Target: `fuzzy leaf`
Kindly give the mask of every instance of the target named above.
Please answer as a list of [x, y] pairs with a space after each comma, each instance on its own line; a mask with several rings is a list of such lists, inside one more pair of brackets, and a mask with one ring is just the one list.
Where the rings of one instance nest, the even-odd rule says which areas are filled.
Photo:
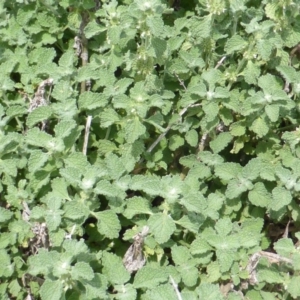
[[40, 290], [41, 299], [43, 300], [60, 299], [63, 293], [63, 286], [62, 282], [58, 280], [54, 281], [50, 280], [51, 279], [46, 279], [42, 286]]
[[136, 196], [131, 198], [126, 201], [126, 208], [123, 214], [126, 218], [131, 219], [132, 219], [133, 216], [139, 214], [152, 214], [152, 212], [150, 208], [150, 204], [148, 200], [144, 198]]
[[210, 146], [214, 153], [218, 153], [222, 151], [225, 147], [226, 148], [231, 141], [232, 139], [232, 135], [228, 132], [221, 132], [211, 143], [210, 141]]
[[108, 99], [106, 95], [102, 93], [96, 93], [88, 91], [81, 94], [78, 101], [78, 105], [81, 111], [82, 110], [93, 110], [100, 107], [104, 107], [107, 105], [108, 101]]
[[146, 266], [140, 269], [135, 276], [133, 284], [135, 288], [147, 288], [151, 289], [156, 287], [161, 283], [168, 281], [168, 275], [164, 270], [163, 268], [159, 269], [151, 267], [146, 265]]
[[277, 211], [286, 206], [292, 201], [292, 197], [291, 192], [282, 187], [277, 186], [279, 187], [275, 187], [272, 191], [272, 196], [273, 200], [270, 204], [270, 208], [275, 211]]
[[152, 233], [153, 233], [156, 241], [160, 244], [167, 242], [170, 238], [171, 234], [172, 235], [176, 228], [175, 224], [172, 218], [169, 216], [165, 214], [161, 213], [156, 213], [158, 214], [151, 215], [148, 221], [148, 224]]
[[121, 227], [120, 222], [117, 216], [114, 212], [110, 210], [105, 210], [107, 211], [103, 211], [95, 213], [95, 216], [98, 218], [97, 227], [100, 233], [111, 239], [116, 238], [118, 238]]
[[102, 257], [103, 273], [112, 284], [123, 284], [127, 282], [130, 278], [130, 274], [128, 273], [123, 265], [122, 260], [121, 258], [112, 253], [104, 252]]
[[249, 201], [256, 206], [263, 207], [267, 207], [271, 204], [272, 200], [272, 196], [271, 195], [267, 190], [262, 182], [257, 182], [254, 186], [254, 187], [248, 194]]

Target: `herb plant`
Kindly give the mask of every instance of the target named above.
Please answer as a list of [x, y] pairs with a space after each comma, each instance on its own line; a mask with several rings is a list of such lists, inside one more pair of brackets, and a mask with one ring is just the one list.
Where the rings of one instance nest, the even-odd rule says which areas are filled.
[[144, 299], [300, 299], [299, 207], [300, 175], [300, 133], [299, 129], [300, 85], [299, 61], [300, 53], [300, 2], [288, 0], [194, 0], [188, 1], [170, 0], [94, 0], [2, 0], [0, 4], [0, 169], [1, 173], [0, 242], [0, 299], [121, 299], [125, 300]]

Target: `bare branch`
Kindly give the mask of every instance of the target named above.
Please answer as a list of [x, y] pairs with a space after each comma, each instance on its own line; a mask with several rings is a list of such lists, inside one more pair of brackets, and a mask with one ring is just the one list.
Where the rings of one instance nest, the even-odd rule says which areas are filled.
[[87, 148], [89, 136], [90, 129], [92, 118], [92, 116], [88, 116], [86, 122], [85, 132], [84, 141], [83, 149], [82, 151], [85, 156], [87, 152]]
[[215, 65], [215, 69], [218, 69], [223, 63], [226, 58], [226, 56], [223, 56], [218, 62], [216, 66]]
[[183, 79], [182, 81], [176, 73], [174, 73], [174, 74], [178, 80], [180, 84], [184, 89], [186, 92], [187, 89], [183, 81]]
[[170, 280], [173, 287], [176, 293], [178, 300], [182, 300], [182, 297], [178, 289], [178, 286], [171, 275], [169, 276], [170, 278]]

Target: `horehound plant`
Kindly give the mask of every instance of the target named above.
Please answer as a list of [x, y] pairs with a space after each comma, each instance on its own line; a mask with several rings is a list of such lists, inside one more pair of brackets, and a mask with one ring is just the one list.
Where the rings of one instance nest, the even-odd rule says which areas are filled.
[[0, 96], [0, 186], [1, 196], [0, 219], [1, 299], [232, 299], [296, 299], [300, 298], [299, 233], [299, 169], [299, 48], [300, 43], [299, 2], [287, 0], [173, 1], [110, 0], [60, 1], [3, 0], [0, 4]]

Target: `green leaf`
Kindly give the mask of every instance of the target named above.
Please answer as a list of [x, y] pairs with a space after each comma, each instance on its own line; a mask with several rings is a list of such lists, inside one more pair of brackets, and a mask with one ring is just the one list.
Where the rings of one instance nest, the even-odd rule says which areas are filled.
[[217, 165], [215, 168], [215, 173], [220, 179], [228, 181], [231, 179], [235, 178], [237, 175], [242, 169], [240, 165], [235, 163], [222, 163], [224, 164]]
[[195, 266], [196, 261], [189, 261], [184, 264], [177, 267], [176, 268], [180, 274], [181, 274], [183, 283], [187, 286], [190, 287], [194, 286], [197, 282], [199, 276], [199, 272], [197, 268]]
[[30, 157], [28, 160], [28, 167], [29, 171], [33, 173], [38, 170], [42, 168], [45, 164], [49, 158], [49, 156], [47, 153], [43, 152], [40, 150], [33, 150], [31, 153]]
[[220, 266], [220, 270], [221, 272], [225, 272], [229, 271], [233, 263], [237, 258], [237, 254], [236, 251], [227, 249], [218, 249], [217, 248], [216, 253]]
[[137, 294], [137, 290], [134, 288], [132, 284], [127, 284], [123, 285], [114, 285], [114, 289], [117, 293], [116, 295], [115, 293], [115, 298], [119, 300], [129, 300], [136, 299]]
[[[150, 298], [148, 299], [158, 300], [173, 299], [177, 299], [174, 288], [169, 283], [167, 284], [163, 284], [150, 290], [147, 290], [146, 295]], [[185, 297], [184, 299], [186, 299]]]
[[189, 145], [193, 147], [196, 147], [198, 143], [198, 134], [196, 130], [192, 129], [193, 130], [188, 131], [185, 136], [185, 138]]
[[197, 237], [192, 243], [190, 248], [191, 254], [203, 254], [212, 251], [213, 249], [206, 241], [206, 240], [200, 237]]
[[203, 213], [206, 208], [207, 205], [204, 197], [200, 192], [196, 193], [188, 192], [190, 193], [184, 193], [184, 196], [180, 200], [180, 204], [184, 205], [188, 211], [193, 212], [199, 213]]
[[88, 22], [88, 23], [84, 28], [84, 33], [87, 39], [89, 39], [94, 36], [99, 34], [99, 33], [103, 32], [107, 30], [107, 28], [103, 26], [101, 26], [94, 20], [92, 20]]
[[295, 247], [294, 244], [292, 240], [288, 238], [282, 238], [275, 243], [274, 244], [274, 248], [278, 254], [284, 257], [290, 257], [292, 253], [296, 252], [295, 251]]
[[230, 134], [233, 136], [243, 136], [245, 134], [246, 130], [246, 125], [244, 121], [240, 121], [236, 122], [232, 124], [231, 123], [230, 130]]
[[64, 205], [64, 217], [69, 219], [72, 220], [77, 220], [86, 219], [89, 215], [90, 211], [89, 210], [83, 203], [73, 200], [68, 202]]
[[198, 299], [213, 300], [223, 300], [224, 298], [220, 290], [219, 285], [215, 284], [206, 283], [202, 283], [196, 290], [197, 291]]
[[111, 239], [116, 238], [118, 238], [121, 227], [120, 222], [117, 216], [114, 212], [110, 210], [105, 210], [107, 211], [103, 211], [95, 213], [94, 213], [98, 220], [97, 225], [97, 227], [100, 233]]
[[8, 210], [4, 208], [0, 207], [0, 223], [6, 222], [8, 220], [12, 217], [13, 213]]
[[36, 124], [40, 122], [44, 121], [50, 118], [53, 112], [50, 106], [42, 106], [38, 107], [29, 114], [26, 123], [28, 127], [32, 127]]
[[276, 122], [278, 120], [279, 116], [279, 106], [277, 105], [271, 104], [273, 105], [267, 105], [265, 108], [266, 115], [267, 115], [272, 122]]
[[49, 279], [46, 279], [42, 286], [40, 290], [41, 299], [44, 300], [60, 299], [63, 293], [63, 285], [61, 281], [59, 280], [53, 281]]
[[179, 148], [179, 147], [184, 145], [184, 140], [181, 136], [177, 135], [172, 135], [170, 139], [169, 140], [169, 146], [170, 150], [174, 151]]
[[202, 37], [200, 38], [205, 38], [210, 36], [211, 28], [211, 15], [207, 15], [207, 16], [201, 18], [199, 17], [192, 17], [190, 20], [190, 27], [192, 35]]
[[81, 94], [78, 101], [78, 105], [80, 110], [93, 110], [100, 107], [104, 107], [107, 105], [108, 101], [108, 99], [106, 95], [102, 93], [96, 93], [88, 91]]
[[125, 127], [124, 128], [125, 132], [125, 136], [128, 143], [132, 143], [135, 141], [142, 135], [146, 132], [146, 128], [140, 121], [138, 117], [133, 118], [135, 119], [129, 119], [126, 123]]
[[245, 178], [241, 177], [237, 178], [239, 179], [233, 179], [228, 183], [226, 191], [226, 195], [229, 199], [233, 199], [236, 198], [244, 192], [253, 188], [253, 185], [251, 181]]
[[300, 288], [299, 284], [300, 276], [292, 276], [290, 282], [288, 283], [287, 290], [291, 295], [295, 300], [298, 297], [300, 297]]
[[192, 258], [187, 247], [174, 245], [171, 249], [172, 259], [176, 265], [180, 265], [185, 263]]
[[12, 263], [11, 262], [11, 258], [4, 249], [0, 249], [0, 261], [1, 265], [0, 276], [6, 278], [10, 278], [12, 275], [14, 271], [14, 267]]
[[112, 253], [109, 253], [105, 251], [103, 254], [102, 259], [103, 269], [103, 273], [112, 284], [123, 284], [127, 282], [130, 278], [130, 274], [128, 273], [123, 265], [122, 260], [121, 258]]
[[275, 187], [272, 191], [272, 196], [273, 200], [270, 204], [270, 209], [275, 210], [273, 211], [278, 211], [282, 208], [288, 205], [292, 201], [292, 197], [291, 192], [282, 187], [277, 186], [279, 187]]
[[225, 46], [225, 50], [227, 54], [231, 54], [236, 51], [242, 50], [244, 48], [248, 45], [248, 42], [246, 41], [240, 36], [236, 34], [229, 39], [227, 41]]
[[229, 132], [223, 132], [219, 134], [214, 140], [210, 142], [210, 146], [214, 153], [218, 153], [220, 152], [227, 147], [230, 142], [231, 142], [233, 137], [232, 136]]
[[269, 131], [269, 127], [268, 126], [263, 118], [260, 117], [255, 120], [254, 121], [250, 127], [251, 130], [258, 135], [259, 138], [261, 138], [265, 136], [268, 132]]
[[139, 214], [152, 214], [152, 212], [150, 208], [150, 205], [149, 200], [146, 199], [138, 196], [134, 196], [126, 201], [126, 208], [123, 214], [126, 218], [131, 219], [136, 215]]
[[156, 241], [160, 244], [167, 242], [169, 240], [171, 235], [172, 235], [176, 228], [175, 224], [172, 218], [169, 216], [165, 214], [161, 213], [156, 213], [158, 214], [151, 215], [148, 221], [148, 224], [150, 228], [151, 233], [153, 233]]
[[135, 276], [133, 285], [136, 289], [141, 288], [146, 288], [151, 289], [157, 287], [160, 283], [167, 282], [168, 280], [168, 276], [167, 272], [165, 272], [164, 268], [154, 268], [150, 266], [147, 265], [145, 266], [139, 270]]
[[202, 224], [203, 220], [201, 220], [200, 216], [196, 214], [191, 213], [188, 213], [188, 214], [184, 216], [175, 223], [187, 229], [192, 232], [197, 234], [200, 226]]
[[265, 186], [262, 182], [258, 182], [254, 184], [254, 188], [250, 191], [249, 190], [248, 197], [250, 202], [254, 205], [260, 207], [269, 207], [270, 204], [271, 206], [272, 198], [271, 194], [268, 191]]
[[251, 84], [257, 84], [258, 77], [260, 76], [261, 70], [259, 66], [255, 64], [250, 60], [249, 60], [246, 67], [245, 68], [242, 73], [244, 76], [246, 83]]
[[71, 97], [74, 92], [71, 87], [71, 82], [70, 82], [67, 80], [60, 80], [59, 82], [55, 84], [53, 91], [51, 94], [51, 96], [55, 98], [57, 100], [64, 102], [70, 97]]
[[231, 221], [228, 217], [220, 219], [219, 219], [215, 225], [215, 229], [219, 235], [224, 236], [228, 235], [232, 230], [233, 229], [233, 225]]
[[154, 196], [159, 195], [162, 188], [160, 178], [154, 175], [146, 175], [144, 176], [140, 175], [136, 175], [132, 177], [132, 180], [130, 184], [130, 189], [134, 190], [135, 191], [143, 191], [148, 194]]
[[79, 280], [85, 279], [86, 280], [91, 280], [94, 278], [94, 274], [93, 270], [90, 266], [90, 265], [84, 262], [78, 262], [72, 267], [71, 276], [72, 274], [72, 279]]

